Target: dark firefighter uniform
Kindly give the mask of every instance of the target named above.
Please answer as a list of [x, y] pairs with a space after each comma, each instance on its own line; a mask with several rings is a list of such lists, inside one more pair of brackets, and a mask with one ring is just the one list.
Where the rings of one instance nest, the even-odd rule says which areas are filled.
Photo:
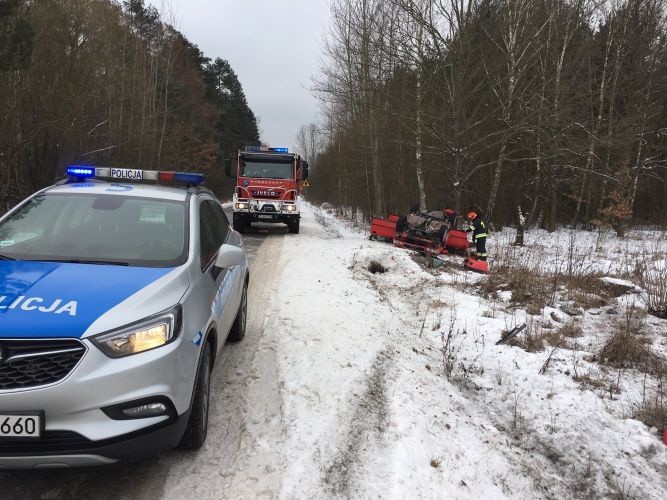
[[486, 225], [475, 212], [469, 212], [468, 218], [470, 225], [466, 232], [472, 232], [473, 241], [476, 245], [476, 249], [477, 257], [482, 261], [486, 261], [487, 259], [486, 245], [487, 231]]

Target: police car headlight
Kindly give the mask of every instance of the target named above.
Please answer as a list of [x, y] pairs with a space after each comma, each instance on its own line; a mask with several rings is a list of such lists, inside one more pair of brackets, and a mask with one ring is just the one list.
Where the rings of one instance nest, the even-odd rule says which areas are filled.
[[179, 305], [172, 310], [159, 314], [148, 319], [128, 326], [119, 330], [99, 335], [90, 339], [93, 343], [109, 357], [118, 358], [150, 350], [167, 344], [174, 340], [180, 331], [181, 315], [181, 310]]

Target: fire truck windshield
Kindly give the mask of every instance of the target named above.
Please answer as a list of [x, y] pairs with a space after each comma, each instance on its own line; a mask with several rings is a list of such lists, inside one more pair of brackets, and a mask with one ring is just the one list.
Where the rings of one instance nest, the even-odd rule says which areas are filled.
[[261, 178], [284, 179], [290, 179], [294, 177], [292, 163], [280, 162], [250, 161], [246, 160], [244, 162], [241, 176], [248, 178]]

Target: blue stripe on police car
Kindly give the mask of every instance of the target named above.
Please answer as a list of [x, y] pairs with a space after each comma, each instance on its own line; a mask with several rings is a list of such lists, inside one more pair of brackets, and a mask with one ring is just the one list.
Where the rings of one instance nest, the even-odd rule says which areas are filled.
[[0, 338], [80, 338], [95, 321], [109, 310], [168, 273], [171, 268], [145, 268], [66, 263], [58, 263], [19, 261], [0, 261]]

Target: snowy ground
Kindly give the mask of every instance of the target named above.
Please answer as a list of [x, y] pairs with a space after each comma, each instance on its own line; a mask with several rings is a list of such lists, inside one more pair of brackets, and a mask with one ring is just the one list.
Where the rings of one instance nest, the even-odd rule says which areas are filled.
[[[276, 265], [282, 275], [266, 331], [280, 331], [277, 357], [284, 433], [279, 444], [286, 462], [280, 465], [282, 498], [350, 497], [355, 498], [582, 498], [587, 497], [664, 498], [667, 491], [667, 452], [655, 430], [627, 416], [642, 397], [642, 375], [632, 369], [612, 371], [619, 388], [607, 395], [604, 384], [587, 389], [580, 380], [602, 380], [608, 372], [587, 359], [618, 319], [618, 315], [629, 302], [640, 304], [640, 294], [622, 294], [606, 309], [571, 317], [558, 308], [560, 297], [534, 317], [511, 302], [512, 290], [502, 290], [485, 299], [480, 291], [485, 277], [463, 272], [460, 257], [451, 257], [439, 268], [427, 269], [407, 251], [367, 239], [363, 233], [350, 230], [328, 213], [311, 207], [305, 213], [299, 237], [285, 238], [281, 256]], [[548, 268], [593, 266], [611, 276], [630, 276], [635, 269], [617, 255], [631, 250], [638, 262], [645, 250], [646, 234], [621, 241], [586, 233], [571, 234], [527, 233], [527, 247], [514, 256]], [[561, 324], [576, 321], [581, 333], [574, 348], [550, 348], [532, 353], [517, 346], [495, 345], [502, 332], [524, 322], [542, 325], [548, 321]], [[643, 320], [655, 334], [656, 346], [664, 349], [667, 321], [648, 316]], [[491, 239], [490, 252], [509, 252], [510, 231]], [[372, 274], [367, 270], [371, 261], [382, 263], [387, 272]], [[596, 259], [596, 247], [608, 258]]]
[[[331, 214], [306, 205], [299, 236], [262, 228], [244, 237], [252, 252], [248, 333], [243, 342], [227, 345], [213, 378], [208, 440], [199, 452], [172, 451], [137, 464], [97, 470], [0, 472], [0, 498], [184, 499], [307, 498], [477, 499], [510, 498], [667, 498], [667, 451], [655, 430], [630, 417], [661, 389], [652, 368], [632, 365], [616, 367], [601, 362], [600, 349], [626, 323], [662, 361], [667, 355], [667, 322], [645, 314], [645, 291], [639, 278], [647, 267], [664, 270], [667, 243], [663, 232], [632, 233], [622, 241], [604, 233], [528, 231], [525, 248], [511, 247], [512, 230], [490, 235], [489, 247], [497, 272], [487, 276], [463, 272], [461, 257], [448, 257], [441, 267], [429, 268], [427, 262], [389, 244], [369, 241], [364, 229], [350, 229]], [[527, 327], [513, 345], [495, 345], [502, 333], [526, 322]], [[374, 274], [368, 270], [373, 260], [387, 271]]]

